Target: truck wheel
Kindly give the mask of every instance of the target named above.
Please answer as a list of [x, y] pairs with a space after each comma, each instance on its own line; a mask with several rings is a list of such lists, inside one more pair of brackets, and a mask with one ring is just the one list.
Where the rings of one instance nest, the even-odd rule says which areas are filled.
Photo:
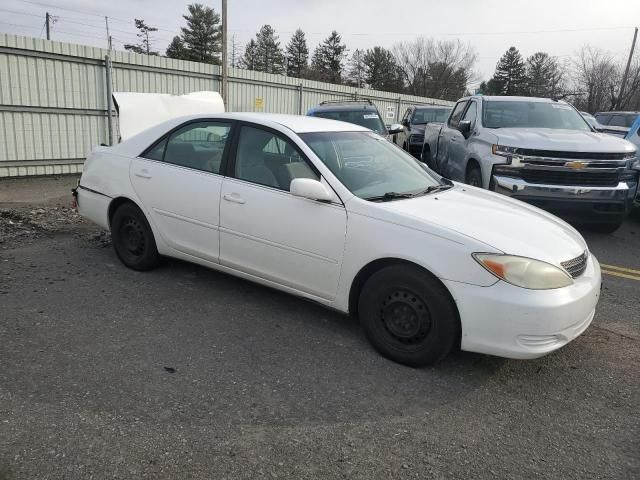
[[477, 165], [471, 165], [467, 170], [465, 181], [466, 184], [476, 187], [482, 188], [482, 177], [480, 169]]

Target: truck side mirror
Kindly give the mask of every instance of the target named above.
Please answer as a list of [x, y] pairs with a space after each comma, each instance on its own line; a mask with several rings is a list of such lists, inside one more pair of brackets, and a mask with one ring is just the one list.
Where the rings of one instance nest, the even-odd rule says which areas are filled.
[[471, 121], [467, 120], [461, 120], [458, 124], [457, 128], [463, 135], [467, 136], [471, 131]]

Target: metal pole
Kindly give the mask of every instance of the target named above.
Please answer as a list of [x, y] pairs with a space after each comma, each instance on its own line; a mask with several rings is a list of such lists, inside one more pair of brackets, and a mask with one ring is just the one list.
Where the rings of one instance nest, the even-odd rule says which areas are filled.
[[303, 83], [300, 83], [298, 88], [299, 92], [299, 99], [298, 110], [298, 114], [301, 115], [303, 114]]
[[49, 40], [50, 40], [50, 15], [47, 11], [46, 14], [46, 22], [45, 20], [46, 26], [46, 39]]
[[397, 100], [397, 106], [395, 118], [396, 122], [398, 122], [400, 118], [401, 99], [401, 96], [399, 96]]
[[225, 106], [228, 110], [228, 103], [229, 99], [228, 88], [227, 55], [228, 55], [227, 46], [228, 39], [227, 26], [227, 0], [222, 0], [222, 66], [221, 70], [222, 78], [222, 96]]
[[620, 108], [623, 95], [630, 67], [631, 62], [633, 57], [638, 31], [638, 27], [635, 27], [634, 34], [631, 49], [629, 55], [628, 60], [624, 74], [622, 80], [618, 97], [616, 104], [616, 108]]
[[105, 61], [107, 102], [107, 115], [108, 137], [108, 145], [113, 145], [113, 121], [112, 114], [113, 104], [112, 93], [111, 60], [109, 55], [105, 56]]
[[106, 34], [107, 36], [108, 46], [109, 52], [111, 49], [111, 37], [109, 31], [108, 17], [106, 16], [105, 15]]

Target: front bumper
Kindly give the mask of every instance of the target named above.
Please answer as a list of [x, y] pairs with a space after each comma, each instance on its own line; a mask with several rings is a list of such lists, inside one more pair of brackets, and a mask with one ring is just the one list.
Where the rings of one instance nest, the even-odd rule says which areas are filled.
[[491, 179], [490, 188], [494, 191], [534, 205], [569, 220], [587, 220], [594, 223], [610, 221], [618, 217], [624, 217], [632, 207], [638, 188], [638, 179], [622, 181], [615, 186], [607, 187], [554, 185], [542, 184], [532, 184], [522, 179], [494, 174]]
[[571, 286], [549, 290], [528, 290], [500, 281], [490, 287], [484, 287], [444, 280], [455, 300], [460, 314], [462, 328], [461, 349], [469, 351], [517, 359], [528, 359], [540, 357], [560, 348], [574, 339], [585, 331], [593, 319], [601, 288], [601, 275], [599, 263], [591, 254], [585, 271]]
[[408, 152], [416, 158], [419, 159], [421, 158], [423, 144], [422, 142], [420, 143], [409, 143], [408, 146]]

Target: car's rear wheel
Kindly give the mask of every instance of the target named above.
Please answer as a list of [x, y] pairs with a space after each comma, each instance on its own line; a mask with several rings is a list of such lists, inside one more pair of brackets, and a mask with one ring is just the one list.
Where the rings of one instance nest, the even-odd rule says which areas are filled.
[[386, 357], [399, 363], [414, 367], [421, 367], [442, 359], [450, 352], [459, 336], [459, 323], [457, 311], [446, 288], [432, 275], [416, 267], [401, 265], [393, 265], [376, 272], [366, 281], [360, 294], [358, 306], [358, 316], [368, 338], [376, 350]]
[[482, 188], [482, 177], [480, 168], [476, 165], [470, 165], [467, 170], [465, 179], [465, 183], [472, 186]]
[[113, 216], [111, 223], [112, 242], [116, 253], [120, 260], [128, 267], [135, 270], [150, 270], [159, 264], [160, 260], [152, 230], [142, 211], [132, 203], [125, 203], [117, 208]]

